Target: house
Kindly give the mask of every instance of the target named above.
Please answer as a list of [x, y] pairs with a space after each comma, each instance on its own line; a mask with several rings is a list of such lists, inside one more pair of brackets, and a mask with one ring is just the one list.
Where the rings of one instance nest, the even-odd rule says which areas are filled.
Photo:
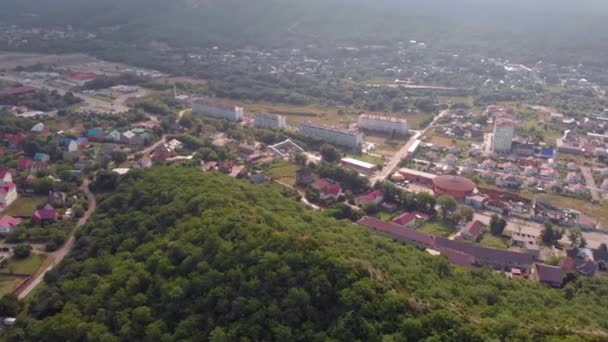
[[224, 161], [219, 164], [219, 170], [224, 173], [230, 174], [232, 171], [235, 165], [234, 162], [230, 161]]
[[496, 176], [497, 175], [493, 172], [489, 170], [483, 170], [485, 171], [481, 172], [481, 178], [486, 181], [493, 181]]
[[582, 175], [580, 173], [574, 172], [569, 172], [566, 177], [566, 181], [571, 184], [577, 184], [582, 183], [583, 179]]
[[20, 218], [16, 218], [9, 216], [4, 216], [0, 217], [0, 235], [5, 235], [9, 233], [13, 230], [13, 228], [20, 224], [22, 220]]
[[11, 182], [4, 182], [0, 187], [0, 212], [9, 207], [18, 197], [17, 188], [15, 184]]
[[88, 129], [86, 133], [87, 138], [92, 141], [101, 142], [103, 142], [105, 139], [105, 133], [100, 129]]
[[44, 125], [43, 123], [39, 122], [32, 127], [30, 131], [34, 134], [39, 135], [47, 135], [49, 132], [49, 128]]
[[507, 175], [502, 175], [496, 179], [495, 183], [498, 186], [516, 189], [520, 187], [522, 183], [522, 180], [517, 176], [513, 174], [505, 174]]
[[498, 164], [494, 161], [490, 159], [487, 159], [482, 162], [481, 167], [486, 170], [492, 170], [496, 169], [497, 165]]
[[558, 193], [562, 193], [564, 192], [564, 188], [562, 183], [558, 180], [554, 180], [554, 181], [548, 183], [546, 188], [553, 192]]
[[138, 169], [147, 169], [152, 167], [152, 162], [151, 158], [147, 156], [143, 156], [143, 157], [139, 159], [135, 164], [134, 162], [133, 168]]
[[78, 150], [79, 146], [76, 140], [70, 140], [70, 141], [67, 146], [67, 151], [70, 152], [76, 152]]
[[76, 142], [80, 148], [84, 148], [88, 146], [89, 146], [89, 142], [88, 138], [84, 137], [78, 137], [76, 140]]
[[58, 218], [58, 213], [52, 205], [46, 204], [44, 207], [36, 210], [31, 219], [33, 224], [43, 225], [56, 222]]
[[133, 145], [138, 144], [139, 140], [137, 135], [131, 131], [129, 130], [128, 130], [121, 135], [120, 140], [121, 142], [126, 144]]
[[314, 178], [314, 174], [312, 170], [307, 168], [301, 168], [296, 171], [296, 185], [299, 186], [307, 186], [313, 182]]
[[376, 190], [367, 194], [359, 196], [355, 198], [355, 204], [360, 207], [363, 207], [373, 205], [378, 205], [382, 202], [384, 198], [383, 191], [381, 190]]
[[523, 175], [525, 176], [532, 177], [538, 175], [538, 169], [535, 167], [531, 166], [527, 166], [524, 168]]
[[456, 164], [458, 160], [458, 156], [457, 158], [454, 154], [449, 154], [443, 159], [443, 163], [447, 164], [452, 166]]
[[29, 170], [33, 163], [33, 160], [29, 158], [21, 156], [18, 160], [18, 164], [17, 166], [19, 170]]
[[11, 149], [16, 149], [20, 146], [21, 146], [27, 137], [27, 135], [22, 132], [17, 132], [19, 133], [12, 134], [8, 133], [4, 134], [4, 139], [3, 139], [8, 145]]
[[540, 178], [543, 180], [556, 180], [560, 178], [560, 176], [559, 172], [552, 168], [543, 168], [540, 172]]
[[478, 164], [478, 163], [475, 159], [471, 158], [467, 158], [467, 159], [463, 161], [463, 166], [467, 167], [471, 167], [473, 168], [477, 166]]
[[342, 194], [342, 188], [340, 184], [336, 183], [321, 190], [319, 198], [324, 201], [331, 200], [337, 201]]
[[570, 171], [578, 171], [579, 169], [576, 163], [572, 162], [569, 162], [567, 165], [567, 169]]
[[484, 226], [482, 222], [475, 220], [476, 221], [469, 222], [463, 229], [461, 233], [462, 238], [466, 240], [474, 241], [478, 241], [482, 235], [482, 231]]
[[568, 192], [573, 194], [577, 196], [581, 196], [584, 197], [589, 195], [590, 193], [587, 187], [586, 187], [581, 184], [573, 184], [575, 185], [570, 185], [568, 188]]
[[467, 196], [465, 199], [465, 204], [466, 204], [478, 209], [484, 208], [485, 204], [488, 199], [487, 197], [480, 195], [473, 195], [471, 196]]
[[107, 142], [112, 142], [117, 143], [121, 141], [122, 134], [118, 131], [117, 130], [113, 130], [105, 136], [104, 140]]
[[318, 179], [311, 184], [310, 187], [320, 192], [322, 190], [328, 187], [333, 184], [333, 182], [326, 178], [320, 178], [322, 179]]
[[46, 172], [48, 169], [48, 165], [46, 162], [42, 161], [33, 161], [29, 169], [29, 171], [33, 173]]
[[13, 181], [12, 175], [9, 169], [5, 168], [0, 168], [0, 186], [6, 183], [12, 183]]
[[394, 218], [392, 222], [396, 224], [401, 227], [412, 229], [414, 229], [430, 219], [430, 216], [427, 214], [419, 212], [406, 212]]
[[525, 186], [529, 188], [534, 188], [538, 186], [539, 184], [539, 180], [533, 177], [528, 177], [524, 182]]
[[558, 266], [564, 271], [575, 271], [583, 275], [591, 277], [595, 275], [599, 269], [598, 264], [590, 260], [586, 260], [579, 257], [569, 256], [559, 261]]
[[511, 162], [506, 162], [508, 163], [502, 163], [497, 167], [501, 170], [506, 173], [512, 173], [517, 171], [518, 169], [517, 165]]
[[270, 178], [263, 173], [260, 172], [252, 175], [249, 177], [249, 181], [254, 184], [259, 184], [264, 183], [270, 180]]
[[39, 152], [35, 154], [34, 159], [35, 161], [48, 162], [50, 161], [50, 157], [48, 154]]
[[564, 271], [559, 267], [536, 263], [533, 268], [532, 267], [530, 278], [552, 287], [559, 288], [562, 286], [564, 277]]
[[472, 167], [468, 167], [466, 166], [461, 169], [460, 174], [464, 176], [470, 176], [475, 174], [475, 169]]
[[173, 139], [167, 143], [171, 148], [175, 151], [179, 150], [183, 148], [183, 143], [180, 141], [176, 139]]
[[166, 143], [162, 143], [156, 147], [153, 153], [154, 157], [157, 159], [162, 160], [166, 160], [176, 155], [174, 150], [167, 144]]

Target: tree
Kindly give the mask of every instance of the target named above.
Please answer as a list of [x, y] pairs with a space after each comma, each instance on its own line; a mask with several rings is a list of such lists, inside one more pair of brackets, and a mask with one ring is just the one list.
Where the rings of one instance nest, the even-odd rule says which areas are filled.
[[458, 203], [457, 202], [452, 196], [445, 195], [438, 198], [437, 202], [440, 207], [442, 217], [444, 220], [448, 218], [450, 214], [451, 214], [456, 211], [458, 207]]
[[112, 159], [116, 164], [120, 164], [126, 161], [127, 159], [127, 155], [125, 152], [121, 151], [114, 151], [111, 153], [111, 157]]
[[498, 214], [493, 214], [490, 221], [490, 230], [491, 234], [495, 236], [499, 236], [502, 235], [507, 224], [505, 220], [497, 215]]
[[111, 191], [115, 190], [118, 184], [118, 176], [115, 172], [105, 171], [100, 171], [95, 178], [93, 185], [94, 191]]
[[0, 316], [5, 317], [16, 317], [21, 310], [22, 306], [20, 301], [15, 296], [11, 295], [5, 295], [0, 301]]
[[329, 144], [323, 144], [320, 150], [323, 160], [332, 163], [336, 162], [339, 158], [339, 154], [335, 147]]
[[462, 218], [465, 222], [466, 223], [470, 222], [473, 220], [474, 216], [474, 209], [469, 206], [465, 205], [461, 205], [459, 208], [459, 211]]
[[544, 228], [541, 234], [541, 240], [544, 244], [548, 246], [552, 246], [558, 243], [558, 241], [562, 238], [563, 234], [563, 230], [555, 229], [553, 225], [553, 224], [547, 221], [544, 225]]
[[297, 165], [301, 166], [305, 166], [307, 161], [307, 158], [305, 154], [299, 152], [295, 154], [295, 161]]
[[605, 243], [601, 243], [598, 249], [601, 251], [608, 252], [608, 245]]
[[13, 249], [14, 254], [16, 258], [20, 259], [24, 259], [30, 256], [32, 248], [28, 243], [18, 243]]

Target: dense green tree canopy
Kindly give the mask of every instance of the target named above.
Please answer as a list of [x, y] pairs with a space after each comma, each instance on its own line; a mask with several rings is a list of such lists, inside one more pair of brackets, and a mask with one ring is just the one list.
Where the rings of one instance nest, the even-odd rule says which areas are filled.
[[305, 208], [302, 204], [282, 196], [276, 184], [257, 186], [219, 174], [181, 168], [154, 168], [146, 171], [134, 171], [120, 179], [116, 192], [100, 195], [97, 213], [78, 235], [75, 248], [58, 269], [46, 274], [46, 284], [32, 299], [26, 311], [7, 333], [9, 341], [294, 341], [410, 341], [563, 340], [569, 335], [576, 334], [575, 340], [601, 340], [608, 328], [608, 284], [605, 279], [576, 279], [568, 284], [568, 299], [562, 290], [551, 289], [534, 282], [511, 280], [485, 269], [464, 270], [450, 266], [447, 261], [371, 233], [366, 229]]

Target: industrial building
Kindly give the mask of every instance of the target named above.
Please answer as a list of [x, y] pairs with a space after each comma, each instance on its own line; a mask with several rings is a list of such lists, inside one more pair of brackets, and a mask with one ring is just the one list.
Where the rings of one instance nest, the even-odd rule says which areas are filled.
[[373, 114], [361, 114], [358, 119], [358, 126], [360, 129], [375, 132], [394, 134], [398, 135], [403, 136], [407, 135], [409, 127], [406, 119], [402, 119], [394, 117], [385, 116]]
[[287, 125], [286, 121], [286, 117], [281, 115], [276, 114], [262, 113], [254, 113], [254, 127], [259, 128], [285, 128]]
[[226, 119], [230, 121], [241, 121], [244, 115], [244, 111], [242, 107], [229, 106], [213, 103], [205, 99], [198, 99], [193, 102], [192, 110], [193, 114], [197, 114], [219, 119]]
[[472, 181], [466, 178], [460, 176], [446, 175], [441, 175], [443, 176], [438, 176], [433, 179], [433, 188], [435, 195], [440, 196], [444, 195], [448, 195], [460, 200], [464, 201], [466, 197], [471, 195], [475, 193], [476, 188], [476, 184]]
[[324, 142], [355, 150], [360, 148], [362, 141], [362, 134], [357, 132], [323, 125], [316, 124], [311, 122], [306, 122], [299, 125], [299, 130], [302, 134], [314, 137]]
[[363, 173], [368, 175], [373, 173], [377, 171], [378, 167], [376, 165], [350, 158], [344, 158], [342, 159], [341, 160], [341, 165], [346, 168], [352, 169], [358, 172]]

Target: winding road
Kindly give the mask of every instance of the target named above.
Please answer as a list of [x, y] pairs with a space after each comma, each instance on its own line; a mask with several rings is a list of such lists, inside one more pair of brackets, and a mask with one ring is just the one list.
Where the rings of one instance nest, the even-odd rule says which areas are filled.
[[23, 299], [37, 287], [43, 280], [46, 273], [50, 271], [60, 264], [63, 259], [72, 251], [75, 245], [75, 234], [80, 227], [87, 223], [89, 219], [95, 211], [97, 206], [96, 198], [89, 188], [90, 180], [85, 178], [80, 188], [80, 189], [86, 195], [88, 203], [88, 208], [82, 218], [80, 218], [76, 225], [71, 231], [68, 239], [64, 245], [53, 253], [49, 254], [53, 259], [53, 262], [45, 269], [41, 272], [38, 272], [31, 280], [26, 287], [23, 288], [17, 295], [18, 299]]

